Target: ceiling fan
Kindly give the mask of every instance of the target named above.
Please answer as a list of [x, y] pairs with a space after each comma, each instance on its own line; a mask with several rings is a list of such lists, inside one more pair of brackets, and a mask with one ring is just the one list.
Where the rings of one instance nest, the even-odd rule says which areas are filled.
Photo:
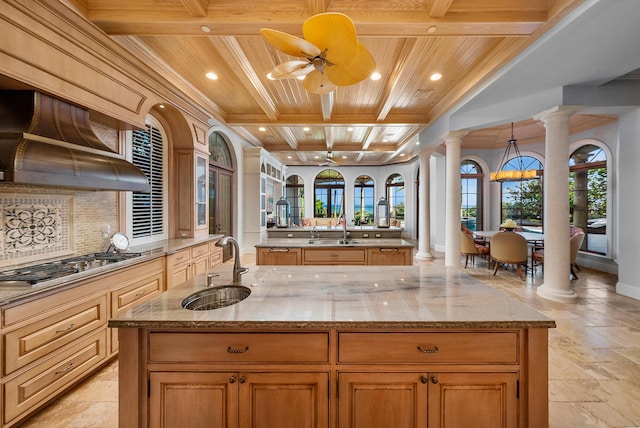
[[333, 157], [333, 152], [329, 149], [325, 158], [324, 157], [325, 161], [317, 165], [320, 166], [338, 165], [342, 165], [342, 163], [338, 161], [336, 161]]
[[350, 18], [340, 13], [323, 13], [312, 16], [303, 22], [303, 39], [280, 31], [264, 28], [260, 31], [270, 45], [289, 55], [306, 59], [287, 61], [277, 66], [270, 72], [270, 78], [277, 80], [304, 77], [303, 86], [310, 92], [318, 94], [325, 94], [331, 92], [338, 86], [349, 86], [357, 83], [369, 77], [375, 69], [376, 63], [369, 51], [357, 40], [355, 26]]

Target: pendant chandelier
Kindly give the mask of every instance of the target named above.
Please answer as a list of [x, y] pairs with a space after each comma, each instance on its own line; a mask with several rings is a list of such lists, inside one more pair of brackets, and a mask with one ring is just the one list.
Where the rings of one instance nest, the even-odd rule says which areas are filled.
[[[519, 181], [535, 178], [538, 176], [536, 169], [525, 170], [523, 160], [517, 145], [517, 141], [514, 137], [513, 130], [513, 123], [511, 123], [511, 137], [508, 141], [506, 149], [500, 163], [497, 172], [490, 172], [490, 181], [502, 182]], [[512, 158], [516, 158], [518, 168], [506, 170], [504, 169]], [[511, 155], [513, 150], [513, 157]]]

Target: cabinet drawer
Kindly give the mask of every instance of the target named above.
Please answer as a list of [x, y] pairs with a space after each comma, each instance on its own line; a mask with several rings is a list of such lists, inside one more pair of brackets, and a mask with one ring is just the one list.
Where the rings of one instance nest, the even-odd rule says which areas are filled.
[[519, 362], [518, 345], [518, 332], [462, 332], [388, 333], [339, 333], [339, 363], [440, 363], [467, 364], [471, 363], [484, 364], [515, 364]]
[[170, 267], [178, 265], [185, 263], [190, 263], [191, 259], [191, 249], [187, 248], [170, 255], [167, 257], [168, 261], [168, 266]]
[[248, 362], [275, 363], [294, 362], [301, 363], [327, 363], [329, 356], [329, 333], [190, 333], [186, 332], [176, 333], [152, 332], [149, 336], [149, 353], [151, 362]]
[[210, 260], [209, 264], [211, 268], [218, 265], [222, 263], [223, 261], [223, 252], [222, 248], [218, 247], [214, 247], [216, 248], [210, 251]]
[[8, 423], [26, 411], [41, 404], [57, 395], [63, 389], [98, 365], [105, 357], [106, 329], [103, 329], [70, 346], [63, 351], [43, 361], [29, 370], [9, 380], [4, 383], [4, 398], [3, 403], [4, 423]]
[[209, 245], [210, 244], [206, 243], [191, 248], [191, 258], [195, 258], [206, 255], [209, 253]]
[[336, 265], [341, 264], [366, 264], [366, 248], [356, 248], [342, 249], [335, 248], [333, 249], [304, 249], [304, 264], [332, 264]]
[[8, 374], [38, 359], [51, 353], [78, 338], [96, 329], [106, 327], [107, 313], [106, 296], [102, 295], [80, 302], [74, 302], [72, 306], [66, 305], [49, 317], [4, 334], [4, 374]]
[[114, 317], [123, 312], [147, 300], [163, 291], [163, 273], [161, 271], [152, 277], [141, 280], [114, 291], [111, 294], [111, 312]]

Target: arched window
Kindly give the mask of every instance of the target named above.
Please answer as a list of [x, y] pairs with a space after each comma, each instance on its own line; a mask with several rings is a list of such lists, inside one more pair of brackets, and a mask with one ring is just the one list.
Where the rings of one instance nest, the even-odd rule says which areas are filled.
[[483, 174], [480, 166], [475, 162], [471, 160], [465, 160], [461, 162], [460, 174], [461, 173], [461, 223], [472, 231], [478, 230], [482, 230], [483, 218], [483, 209], [482, 205], [483, 195], [482, 191], [483, 185]]
[[572, 225], [580, 228], [586, 233], [581, 250], [606, 255], [607, 249], [607, 240], [606, 236], [607, 224], [607, 178], [606, 155], [603, 149], [593, 144], [588, 144], [578, 148], [572, 153], [569, 160], [570, 173], [569, 178], [570, 217]]
[[[227, 141], [224, 135], [218, 132], [214, 132], [209, 135], [209, 149], [210, 153], [208, 163], [209, 180], [208, 187], [208, 202], [209, 210], [208, 215], [209, 233], [214, 234], [218, 234], [231, 235], [233, 230], [233, 217], [232, 213], [233, 209], [233, 162]], [[227, 246], [224, 250], [224, 256], [225, 260], [231, 257], [231, 247]]]
[[400, 174], [393, 174], [386, 180], [386, 196], [390, 206], [391, 212], [391, 217], [401, 222], [404, 222], [405, 206], [405, 186], [404, 177]]
[[295, 225], [301, 225], [304, 217], [304, 180], [299, 175], [293, 175], [286, 178], [285, 191], [285, 196], [290, 205], [290, 222]]
[[327, 169], [320, 172], [316, 177], [314, 183], [314, 198], [315, 202], [314, 217], [339, 217], [343, 211], [344, 178], [337, 170]]
[[375, 199], [375, 188], [373, 179], [367, 175], [361, 175], [355, 180], [354, 187], [354, 216], [356, 225], [365, 225], [372, 224], [373, 222]]
[[[540, 177], [519, 181], [501, 182], [501, 223], [508, 219], [514, 220], [518, 225], [531, 228], [542, 228], [543, 208], [543, 204], [542, 179]], [[533, 169], [542, 170], [542, 165], [540, 161], [533, 157], [529, 156], [520, 156], [525, 170]], [[517, 156], [505, 164], [502, 170], [510, 170], [519, 168], [521, 164]]]
[[231, 169], [233, 166], [231, 155], [227, 144], [222, 134], [217, 132], [213, 132], [209, 137], [209, 148], [210, 154], [209, 159], [209, 163], [224, 167]]

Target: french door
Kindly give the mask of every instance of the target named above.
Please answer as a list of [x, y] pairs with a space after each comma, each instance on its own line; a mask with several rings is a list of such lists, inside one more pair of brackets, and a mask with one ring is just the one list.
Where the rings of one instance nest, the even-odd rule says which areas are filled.
[[[222, 234], [226, 236], [231, 235], [232, 231], [232, 172], [221, 168], [210, 165], [209, 170], [209, 234]], [[228, 244], [224, 249], [223, 258], [225, 261], [231, 257], [231, 249]]]

